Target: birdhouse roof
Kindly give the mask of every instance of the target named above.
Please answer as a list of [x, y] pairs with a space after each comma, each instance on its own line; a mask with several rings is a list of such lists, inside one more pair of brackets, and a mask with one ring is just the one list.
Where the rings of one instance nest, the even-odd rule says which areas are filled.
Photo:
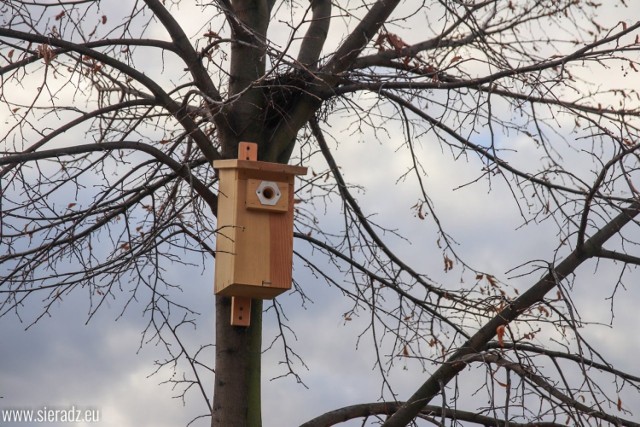
[[228, 159], [224, 160], [217, 160], [213, 162], [213, 167], [216, 169], [239, 169], [259, 171], [272, 172], [293, 175], [305, 175], [307, 172], [307, 168], [305, 167], [276, 163], [259, 161], [232, 159]]

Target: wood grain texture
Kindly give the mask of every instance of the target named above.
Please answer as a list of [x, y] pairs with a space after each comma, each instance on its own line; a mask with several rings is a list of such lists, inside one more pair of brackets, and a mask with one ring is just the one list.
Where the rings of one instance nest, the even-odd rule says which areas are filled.
[[251, 314], [251, 298], [245, 297], [241, 297], [237, 296], [232, 298], [231, 309], [231, 325], [236, 326], [242, 326], [246, 327], [250, 326]]

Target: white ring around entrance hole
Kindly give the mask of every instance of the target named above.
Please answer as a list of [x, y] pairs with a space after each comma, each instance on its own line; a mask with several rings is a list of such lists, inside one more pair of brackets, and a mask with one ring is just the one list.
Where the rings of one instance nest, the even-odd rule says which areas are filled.
[[262, 205], [273, 206], [277, 204], [281, 197], [281, 192], [279, 188], [277, 183], [272, 181], [261, 181], [259, 185], [256, 190], [256, 194], [259, 200]]

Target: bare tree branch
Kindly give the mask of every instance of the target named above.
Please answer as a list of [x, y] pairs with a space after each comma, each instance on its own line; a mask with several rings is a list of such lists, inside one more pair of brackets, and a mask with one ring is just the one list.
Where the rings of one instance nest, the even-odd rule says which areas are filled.
[[310, 24], [304, 37], [302, 42], [297, 60], [306, 67], [314, 68], [319, 59], [329, 30], [331, 14], [331, 0], [311, 0], [312, 16]]
[[621, 209], [621, 213], [587, 240], [583, 246], [575, 250], [556, 266], [550, 267], [550, 272], [546, 275], [486, 324], [456, 351], [448, 357], [447, 361], [430, 376], [401, 408], [384, 423], [384, 427], [403, 427], [408, 424], [433, 397], [440, 392], [442, 388], [464, 368], [467, 364], [462, 360], [467, 356], [483, 351], [488, 342], [496, 336], [498, 327], [508, 324], [541, 299], [561, 281], [574, 272], [585, 260], [596, 255], [598, 250], [612, 237], [628, 223], [640, 213], [640, 203], [634, 202], [629, 207]]
[[84, 144], [48, 150], [33, 151], [19, 154], [8, 155], [0, 158], [0, 165], [12, 165], [44, 159], [95, 152], [109, 151], [121, 149], [136, 150], [150, 154], [157, 160], [171, 168], [177, 175], [185, 180], [208, 204], [214, 214], [217, 214], [217, 197], [208, 187], [192, 174], [189, 168], [171, 158], [163, 152], [152, 146], [143, 143], [132, 141], [115, 141], [113, 142], [105, 142], [97, 144]]

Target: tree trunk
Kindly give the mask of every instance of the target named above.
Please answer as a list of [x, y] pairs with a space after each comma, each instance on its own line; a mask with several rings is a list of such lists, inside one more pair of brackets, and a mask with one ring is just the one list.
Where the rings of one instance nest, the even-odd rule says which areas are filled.
[[[261, 427], [261, 362], [262, 300], [252, 300], [251, 322], [249, 327], [230, 326], [231, 298], [216, 296], [216, 355], [212, 427]], [[260, 142], [262, 130], [261, 116], [266, 102], [261, 89], [249, 87], [255, 80], [264, 75], [265, 65], [266, 34], [273, 2], [264, 0], [235, 0], [230, 4], [233, 10], [227, 9], [226, 14], [236, 40], [231, 47], [229, 86], [229, 96], [238, 96], [223, 112], [229, 127], [219, 128], [223, 157], [236, 158], [239, 141]]]
[[229, 297], [216, 296], [216, 366], [214, 392], [214, 400], [212, 418], [212, 427], [261, 427], [261, 341], [262, 319], [262, 300], [252, 300], [251, 323], [249, 327], [230, 326], [231, 301]]
[[[307, 96], [285, 108], [286, 112], [274, 129], [266, 129], [265, 113], [267, 102], [263, 88], [251, 86], [265, 72], [266, 35], [273, 1], [261, 0], [234, 0], [231, 4], [234, 11], [226, 10], [235, 41], [231, 46], [229, 93], [231, 97], [238, 96], [222, 111], [229, 126], [219, 129], [224, 157], [236, 157], [238, 142], [245, 141], [258, 143], [261, 160], [286, 163], [298, 132], [313, 115], [321, 104], [317, 97]], [[261, 358], [262, 300], [252, 300], [251, 326], [247, 328], [230, 326], [231, 298], [216, 297], [216, 365], [212, 427], [261, 427], [261, 409], [260, 368]], [[399, 4], [399, 0], [380, 0], [367, 14], [351, 36], [346, 40], [326, 67], [329, 72], [338, 73], [354, 60], [375, 34], [395, 7]], [[330, 1], [316, 1], [312, 6], [314, 20], [303, 43], [305, 50], [301, 54], [302, 61], [308, 65], [316, 64], [326, 37], [331, 9]], [[330, 87], [335, 84], [334, 78], [324, 82], [321, 86]]]

